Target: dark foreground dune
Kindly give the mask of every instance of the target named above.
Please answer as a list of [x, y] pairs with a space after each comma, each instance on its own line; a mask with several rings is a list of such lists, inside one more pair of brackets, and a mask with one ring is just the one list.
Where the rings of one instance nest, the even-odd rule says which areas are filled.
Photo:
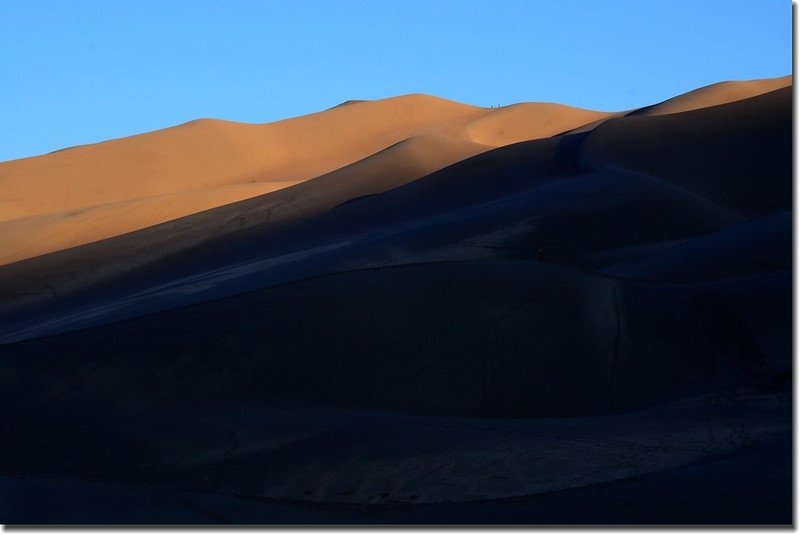
[[[429, 131], [384, 134], [386, 146], [366, 157], [363, 145], [342, 143], [356, 160], [334, 170], [310, 162], [291, 186], [142, 229], [0, 266], [0, 523], [574, 523], [791, 524], [792, 230], [792, 85], [786, 78], [706, 88], [649, 108], [622, 114], [583, 113], [570, 108], [506, 108], [493, 115], [451, 103], [433, 105], [435, 121], [407, 112]], [[547, 121], [545, 130], [525, 121]], [[357, 110], [357, 102], [333, 110]]]

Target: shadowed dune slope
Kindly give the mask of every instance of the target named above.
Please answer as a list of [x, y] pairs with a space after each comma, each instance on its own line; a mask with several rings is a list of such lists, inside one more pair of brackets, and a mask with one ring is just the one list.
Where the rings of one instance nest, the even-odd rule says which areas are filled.
[[716, 233], [704, 235], [651, 255], [646, 255], [606, 269], [606, 273], [633, 278], [682, 281], [695, 280], [708, 280], [746, 276], [755, 273], [791, 271], [791, 227], [790, 212], [779, 213], [743, 223]]
[[792, 155], [792, 87], [787, 87], [745, 100], [683, 113], [658, 116], [626, 117], [611, 119], [592, 130], [581, 150], [581, 161], [589, 167], [623, 168], [653, 175], [748, 216], [762, 215], [774, 210], [791, 208], [791, 182], [785, 179], [791, 175]]

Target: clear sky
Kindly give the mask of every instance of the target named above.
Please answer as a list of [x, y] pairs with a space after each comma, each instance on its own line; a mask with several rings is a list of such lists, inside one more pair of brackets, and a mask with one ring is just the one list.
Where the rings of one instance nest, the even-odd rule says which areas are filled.
[[791, 73], [791, 2], [787, 0], [371, 0], [356, 1], [290, 0], [131, 0], [73, 1], [0, 0], [0, 161], [157, 129], [205, 116], [247, 122], [266, 122], [322, 110], [347, 99], [375, 99], [407, 93], [426, 93], [481, 106], [527, 101], [550, 101], [603, 110], [620, 110], [643, 106], [716, 81], [780, 76]]

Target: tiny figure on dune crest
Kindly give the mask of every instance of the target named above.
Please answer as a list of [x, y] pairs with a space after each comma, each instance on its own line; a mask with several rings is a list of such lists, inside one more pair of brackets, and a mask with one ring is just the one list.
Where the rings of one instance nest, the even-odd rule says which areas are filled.
[[540, 247], [537, 252], [537, 257], [539, 261], [543, 261], [544, 259], [544, 254], [542, 249]]

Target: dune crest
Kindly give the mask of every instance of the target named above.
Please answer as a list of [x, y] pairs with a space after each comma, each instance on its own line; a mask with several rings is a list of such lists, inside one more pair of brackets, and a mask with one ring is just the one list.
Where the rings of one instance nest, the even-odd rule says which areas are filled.
[[[317, 199], [325, 198], [324, 190], [341, 192], [357, 182], [353, 196], [377, 193], [416, 179], [484, 151], [522, 141], [545, 138], [566, 132], [586, 132], [622, 114], [588, 110], [550, 103], [524, 103], [486, 109], [419, 93], [384, 99], [348, 101], [322, 112], [266, 124], [248, 124], [204, 118], [166, 129], [90, 145], [77, 146], [41, 156], [0, 163], [0, 261], [2, 265], [124, 234], [197, 213], [322, 178], [323, 187], [315, 186]], [[792, 84], [791, 75], [780, 78], [715, 84], [627, 114], [631, 116], [657, 116], [689, 111], [741, 100]]]
[[473, 120], [467, 125], [465, 132], [468, 138], [476, 142], [498, 147], [504, 145], [537, 138], [549, 137], [574, 128], [578, 125], [583, 125], [609, 117], [610, 113], [582, 109], [553, 103], [521, 103], [500, 108]]
[[[385, 167], [384, 157], [369, 158], [402, 141], [414, 139], [414, 149], [390, 165], [393, 170], [411, 180], [484, 150], [527, 139], [549, 136], [566, 126], [577, 126], [595, 118], [599, 112], [586, 112], [548, 104], [524, 104], [496, 110], [467, 105], [427, 95], [414, 94], [374, 101], [355, 101], [318, 113], [268, 124], [248, 124], [208, 119], [201, 119], [155, 132], [67, 149], [36, 157], [0, 163], [0, 242], [5, 246], [0, 263], [7, 263], [122, 234], [240, 200], [261, 195], [342, 169], [361, 160], [360, 171], [372, 176]], [[429, 150], [423, 149], [424, 139], [438, 139]]]
[[743, 81], [729, 81], [721, 82], [700, 88], [672, 98], [658, 104], [645, 108], [633, 113], [637, 115], [663, 115], [688, 111], [725, 104], [753, 97], [792, 85], [792, 76], [788, 75], [783, 77]]

